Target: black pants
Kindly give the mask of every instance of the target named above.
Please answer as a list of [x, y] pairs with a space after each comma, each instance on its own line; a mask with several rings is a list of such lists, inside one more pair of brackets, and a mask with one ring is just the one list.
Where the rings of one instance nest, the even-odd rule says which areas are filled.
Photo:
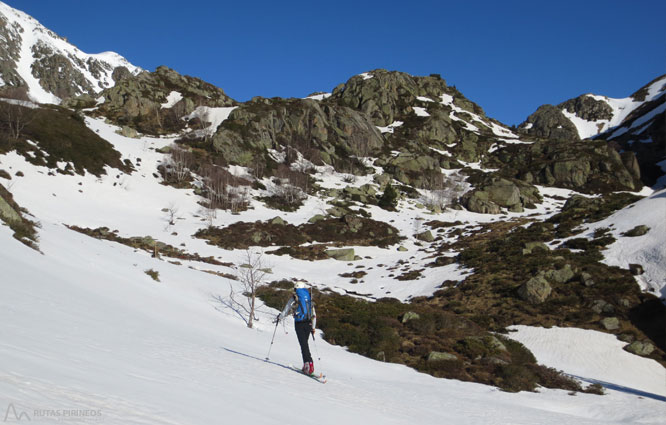
[[295, 322], [295, 329], [300, 346], [303, 360], [304, 363], [313, 361], [310, 352], [308, 343], [308, 339], [311, 333], [312, 328], [311, 323], [307, 321], [301, 322]]

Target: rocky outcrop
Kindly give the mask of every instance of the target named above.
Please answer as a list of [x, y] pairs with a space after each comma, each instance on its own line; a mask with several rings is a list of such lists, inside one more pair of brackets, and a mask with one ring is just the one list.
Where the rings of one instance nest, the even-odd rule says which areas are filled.
[[[186, 124], [181, 118], [190, 113], [198, 106], [220, 107], [236, 105], [236, 102], [225, 94], [223, 90], [194, 77], [184, 76], [169, 68], [162, 66], [157, 68], [155, 72], [144, 72], [135, 76], [128, 75], [122, 71], [114, 74], [118, 80], [115, 86], [102, 92], [103, 102], [96, 109], [95, 114], [104, 116], [119, 125], [125, 125], [147, 134], [164, 134], [174, 132], [183, 128]], [[166, 105], [167, 99], [172, 92], [177, 92], [180, 99], [171, 106]], [[78, 100], [74, 99], [66, 105], [69, 106]]]
[[567, 111], [587, 121], [610, 120], [613, 118], [613, 111], [609, 104], [603, 101], [595, 99], [595, 98], [589, 95], [583, 95], [564, 102], [557, 106], [560, 108]]
[[[347, 82], [336, 87], [332, 94], [326, 101], [330, 103], [337, 103], [366, 113], [376, 126], [387, 126], [402, 117], [413, 113], [413, 106], [419, 96], [427, 97], [436, 100], [444, 93], [453, 92], [439, 76], [421, 77], [416, 77], [400, 72], [394, 72], [378, 69], [362, 75], [357, 75], [351, 78]], [[472, 106], [464, 103], [465, 108]]]
[[579, 142], [545, 141], [535, 143], [527, 147], [514, 145], [508, 146], [494, 153], [488, 164], [500, 169], [500, 174], [519, 179], [528, 183], [566, 188], [585, 193], [602, 193], [625, 190], [634, 191], [642, 187], [640, 176], [635, 174], [635, 170], [628, 168], [619, 153], [603, 140], [588, 141]]
[[365, 115], [347, 107], [329, 104], [309, 99], [272, 99], [256, 98], [234, 110], [226, 121], [221, 124], [212, 140], [213, 148], [228, 162], [243, 165], [249, 165], [263, 156], [266, 150], [271, 149], [286, 151], [287, 155], [294, 155], [293, 150], [300, 152], [305, 158], [315, 163], [323, 163], [334, 164], [352, 155], [365, 156], [382, 147], [384, 142], [381, 134]]
[[20, 50], [21, 36], [17, 27], [11, 24], [7, 18], [0, 14], [0, 79], [4, 82], [4, 86], [0, 88], [0, 93], [3, 87], [20, 87], [25, 85], [25, 82], [16, 69], [16, 64], [19, 58]]
[[[32, 66], [32, 74], [38, 79], [40, 84], [45, 90], [61, 99], [65, 99], [83, 94], [92, 95], [105, 88], [100, 81], [100, 87], [93, 87], [90, 81], [86, 78], [81, 69], [84, 69], [98, 78], [103, 70], [111, 74], [114, 68], [110, 64], [91, 58], [85, 61], [75, 57], [68, 57], [56, 52], [43, 42], [39, 42], [32, 47], [32, 52], [35, 59]], [[73, 66], [75, 61], [79, 67]]]
[[489, 178], [477, 185], [475, 189], [465, 194], [461, 200], [462, 205], [470, 211], [487, 214], [499, 214], [505, 208], [512, 212], [522, 212], [525, 207], [533, 208], [535, 203], [539, 203], [541, 199], [537, 189], [529, 184], [513, 179], [508, 179], [494, 176]]
[[579, 134], [575, 126], [562, 112], [560, 108], [552, 105], [542, 105], [518, 127], [518, 131], [524, 134], [548, 139], [574, 141], [580, 140]]

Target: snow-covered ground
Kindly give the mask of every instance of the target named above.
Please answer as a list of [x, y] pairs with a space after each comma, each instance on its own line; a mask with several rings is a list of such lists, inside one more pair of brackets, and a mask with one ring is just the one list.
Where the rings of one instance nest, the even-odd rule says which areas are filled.
[[539, 363], [564, 371], [568, 374], [588, 382], [598, 382], [608, 388], [614, 388], [666, 401], [666, 370], [658, 362], [631, 354], [621, 349], [627, 344], [619, 340], [613, 335], [596, 331], [573, 328], [561, 328], [555, 327], [548, 329], [526, 326], [514, 326], [509, 329], [513, 331], [509, 336], [525, 345], [535, 356]]
[[[628, 270], [630, 264], [640, 264], [646, 270], [644, 274], [636, 276], [637, 281], [643, 290], [648, 291], [660, 297], [666, 297], [666, 189], [662, 189], [653, 193], [647, 187], [642, 194], [648, 195], [641, 200], [599, 222], [590, 225], [584, 235], [591, 238], [596, 229], [609, 228], [616, 241], [608, 246], [603, 252], [605, 263], [623, 268]], [[632, 237], [623, 236], [624, 233], [639, 225], [647, 225], [650, 229], [644, 236]]]
[[[433, 378], [399, 365], [381, 363], [347, 352], [344, 348], [328, 345], [319, 336], [313, 348], [317, 368], [326, 372], [329, 381], [324, 386], [286, 368], [299, 362], [300, 354], [291, 324], [278, 330], [268, 363], [263, 360], [268, 353], [273, 327], [269, 320], [274, 312], [261, 313], [257, 329], [249, 330], [239, 318], [216, 301], [214, 296], [227, 294], [229, 280], [156, 259], [124, 246], [94, 239], [71, 231], [57, 223], [43, 222], [40, 244], [43, 255], [13, 240], [7, 227], [0, 227], [1, 264], [0, 335], [0, 413], [7, 413], [10, 422], [24, 412], [36, 423], [54, 423], [55, 419], [43, 415], [75, 411], [80, 415], [95, 415], [96, 422], [119, 424], [182, 424], [227, 423], [280, 424], [293, 422], [295, 413], [323, 424], [356, 423], [417, 424], [587, 424], [660, 423], [666, 415], [666, 403], [613, 389], [606, 396], [571, 395], [559, 390], [512, 394], [484, 385]], [[159, 272], [159, 284], [144, 273], [149, 269]], [[80, 418], [68, 417], [67, 423], [86, 422]], [[595, 358], [588, 358], [583, 364], [592, 364]]]

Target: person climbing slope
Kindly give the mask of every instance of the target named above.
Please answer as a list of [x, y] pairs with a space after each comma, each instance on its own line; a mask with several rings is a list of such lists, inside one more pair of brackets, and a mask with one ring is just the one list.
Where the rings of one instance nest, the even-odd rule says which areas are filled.
[[294, 286], [294, 293], [285, 306], [283, 310], [276, 318], [276, 323], [284, 319], [293, 311], [296, 335], [300, 345], [303, 363], [302, 372], [308, 375], [313, 375], [314, 371], [314, 366], [308, 343], [308, 338], [311, 333], [314, 339], [316, 323], [316, 317], [315, 310], [310, 291], [307, 288], [304, 281], [298, 279]]

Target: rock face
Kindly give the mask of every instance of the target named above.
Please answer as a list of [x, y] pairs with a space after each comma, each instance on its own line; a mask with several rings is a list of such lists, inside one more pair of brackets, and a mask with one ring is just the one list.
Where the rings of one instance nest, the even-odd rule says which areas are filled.
[[525, 283], [517, 290], [520, 297], [531, 304], [540, 304], [544, 302], [552, 292], [552, 288], [542, 273], [532, 278]]
[[[190, 113], [198, 106], [219, 107], [232, 106], [237, 103], [225, 94], [223, 90], [194, 77], [184, 76], [169, 68], [161, 66], [154, 72], [144, 72], [136, 76], [125, 76], [115, 86], [102, 92], [103, 103], [99, 105], [95, 113], [104, 116], [119, 125], [125, 125], [147, 134], [164, 134], [180, 130], [185, 126], [185, 122], [180, 118]], [[174, 92], [180, 100], [169, 106], [166, 99]], [[79, 102], [75, 98], [68, 105]]]
[[[347, 82], [336, 87], [332, 94], [326, 101], [337, 103], [365, 113], [370, 116], [374, 124], [378, 126], [387, 126], [403, 116], [413, 113], [413, 108], [418, 96], [427, 97], [435, 100], [445, 93], [454, 94], [443, 79], [437, 76], [423, 77], [416, 77], [400, 72], [394, 72], [378, 69], [365, 74], [352, 77]], [[463, 98], [458, 101], [461, 106], [473, 109], [474, 107], [470, 102]]]
[[497, 152], [488, 164], [502, 170], [498, 173], [517, 178], [528, 183], [567, 188], [586, 193], [602, 193], [625, 190], [635, 191], [641, 187], [640, 175], [636, 175], [634, 169], [629, 169], [618, 152], [604, 141], [591, 141], [575, 142], [550, 141], [533, 143], [529, 148], [509, 146]]
[[588, 95], [583, 95], [564, 102], [559, 105], [559, 107], [587, 121], [611, 120], [613, 117], [613, 111], [609, 104]]
[[256, 98], [234, 110], [229, 117], [218, 129], [212, 140], [214, 149], [230, 162], [242, 165], [250, 165], [268, 149], [296, 149], [312, 162], [333, 164], [351, 155], [365, 156], [383, 146], [383, 137], [366, 115], [343, 106], [330, 105], [309, 99], [270, 99]]

